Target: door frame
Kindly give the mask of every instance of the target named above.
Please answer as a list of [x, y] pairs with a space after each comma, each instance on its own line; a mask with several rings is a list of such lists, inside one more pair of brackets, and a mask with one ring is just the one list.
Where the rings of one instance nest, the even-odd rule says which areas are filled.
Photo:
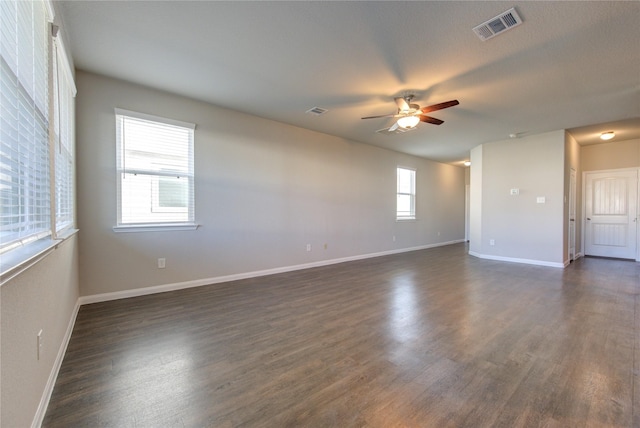
[[470, 185], [466, 183], [465, 188], [465, 241], [469, 243], [470, 237]]
[[[636, 203], [636, 219], [640, 219], [640, 168], [636, 167], [624, 168], [599, 170], [582, 171], [582, 195], [581, 208], [582, 206], [581, 215], [581, 240], [580, 244], [582, 254], [585, 255], [586, 235], [586, 178], [588, 174], [612, 173], [621, 172], [636, 172], [638, 181]], [[640, 225], [636, 225], [636, 248], [635, 261], [640, 262]]]
[[[570, 170], [570, 177], [568, 209], [568, 230], [567, 237], [568, 241], [567, 246], [567, 259], [571, 262], [579, 258], [576, 244], [577, 240], [578, 223], [577, 214], [577, 172], [575, 168], [571, 167]], [[571, 230], [573, 224], [573, 236], [571, 236]], [[572, 207], [573, 209], [573, 219], [572, 216]], [[573, 247], [573, 254], [571, 250]]]

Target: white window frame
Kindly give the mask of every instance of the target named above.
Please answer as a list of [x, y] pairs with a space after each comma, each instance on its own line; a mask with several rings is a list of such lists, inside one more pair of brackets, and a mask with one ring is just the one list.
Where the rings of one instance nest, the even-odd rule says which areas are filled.
[[[396, 221], [409, 221], [416, 220], [416, 177], [417, 173], [416, 169], [401, 166], [397, 166], [396, 173], [397, 190], [396, 197]], [[401, 174], [406, 172], [409, 172], [411, 181], [408, 191], [405, 189], [401, 189]], [[410, 201], [409, 203], [410, 207], [408, 212], [404, 210], [401, 211], [399, 201], [401, 197], [409, 197]]]
[[[115, 112], [116, 126], [116, 169], [117, 181], [116, 192], [117, 220], [113, 230], [119, 232], [165, 231], [170, 230], [193, 230], [199, 226], [195, 223], [194, 154], [195, 124], [143, 113], [117, 108]], [[184, 128], [189, 131], [188, 143], [188, 161], [187, 170], [178, 171], [137, 170], [127, 165], [126, 148], [126, 137], [123, 126], [127, 119], [137, 120], [141, 122], [150, 122], [151, 126], [163, 126]], [[150, 176], [149, 203], [149, 210], [145, 218], [135, 221], [127, 220], [122, 211], [127, 209], [126, 203], [123, 199], [124, 192], [123, 187], [126, 176], [131, 174], [136, 175], [146, 175]], [[159, 188], [158, 181], [160, 177], [175, 177], [177, 173], [180, 178], [186, 179], [188, 184], [188, 199], [186, 209], [160, 207], [158, 196], [152, 191]], [[168, 220], [160, 215], [169, 213], [180, 214], [186, 213], [185, 219]], [[153, 216], [161, 218], [154, 221]]]
[[53, 37], [51, 63], [51, 79], [53, 91], [50, 102], [51, 106], [50, 147], [52, 165], [52, 184], [51, 193], [53, 201], [52, 206], [52, 231], [55, 238], [63, 236], [70, 230], [75, 228], [76, 221], [75, 204], [75, 104], [74, 99], [77, 93], [73, 75], [62, 39], [58, 34], [58, 29]]

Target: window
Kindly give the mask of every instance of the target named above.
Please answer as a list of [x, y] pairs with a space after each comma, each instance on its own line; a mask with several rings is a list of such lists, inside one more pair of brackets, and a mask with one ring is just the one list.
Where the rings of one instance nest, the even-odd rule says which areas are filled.
[[117, 161], [118, 174], [117, 201], [117, 228], [148, 227], [194, 226], [194, 182], [193, 149], [195, 124], [191, 124], [130, 111], [116, 109]]
[[62, 39], [56, 38], [53, 45], [52, 79], [54, 88], [52, 101], [53, 113], [51, 131], [52, 145], [51, 149], [54, 157], [55, 190], [54, 194], [55, 210], [55, 230], [56, 235], [74, 226], [75, 218], [74, 212], [75, 164], [75, 144], [74, 127], [75, 129], [74, 99], [76, 91], [72, 73], [62, 43]]
[[397, 220], [415, 219], [415, 190], [416, 188], [415, 183], [416, 171], [412, 169], [397, 167]]
[[74, 205], [74, 99], [76, 91], [70, 66], [56, 28], [52, 25], [53, 11], [50, 1], [0, 1], [0, 266], [1, 282], [7, 281], [47, 254], [58, 242], [74, 233], [75, 220]]
[[48, 65], [47, 10], [43, 2], [31, 2], [1, 1], [0, 6], [1, 55], [0, 131], [0, 247], [5, 251], [49, 235], [51, 231], [50, 216], [50, 189], [48, 129], [49, 121], [48, 88]]

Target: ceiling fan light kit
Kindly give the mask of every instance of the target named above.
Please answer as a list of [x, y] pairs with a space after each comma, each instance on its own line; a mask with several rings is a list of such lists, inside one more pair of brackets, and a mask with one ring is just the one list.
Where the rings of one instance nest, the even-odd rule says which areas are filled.
[[406, 116], [398, 119], [397, 124], [401, 127], [406, 129], [409, 128], [413, 128], [420, 122], [420, 118], [417, 116]]

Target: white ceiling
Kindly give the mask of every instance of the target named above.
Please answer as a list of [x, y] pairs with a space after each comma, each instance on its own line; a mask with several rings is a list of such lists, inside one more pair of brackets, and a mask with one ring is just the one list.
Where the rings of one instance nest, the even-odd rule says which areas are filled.
[[[372, 1], [332, 2], [104, 1], [57, 1], [76, 67], [206, 101], [219, 106], [353, 140], [453, 164], [468, 159], [470, 149], [482, 143], [567, 128], [582, 143], [592, 143], [600, 131], [616, 130], [620, 139], [640, 138], [640, 1], [580, 2], [521, 1], [517, 2], [402, 2]], [[360, 120], [364, 116], [395, 113], [394, 97], [412, 93], [421, 107], [457, 98], [461, 105], [429, 114], [446, 122], [439, 126], [421, 123], [416, 131], [386, 137], [374, 131], [392, 125], [392, 119]], [[514, 6], [524, 23], [483, 43], [471, 29]], [[316, 116], [304, 113], [315, 106], [329, 109], [324, 115]]]

